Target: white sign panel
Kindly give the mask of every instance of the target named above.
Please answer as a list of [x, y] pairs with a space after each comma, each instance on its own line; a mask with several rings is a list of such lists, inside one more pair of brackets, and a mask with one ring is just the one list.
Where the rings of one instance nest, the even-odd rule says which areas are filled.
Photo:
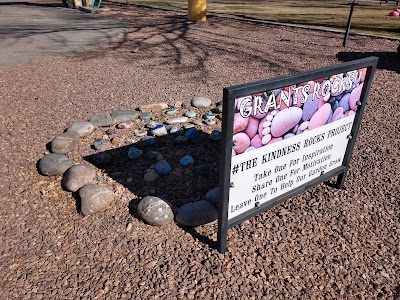
[[353, 114], [323, 126], [302, 133], [269, 145], [240, 154], [232, 157], [231, 170], [231, 180], [232, 186], [229, 193], [229, 199], [228, 220], [233, 218], [255, 207], [263, 204], [285, 193], [314, 179], [322, 174], [341, 166], [346, 150], [355, 115]]

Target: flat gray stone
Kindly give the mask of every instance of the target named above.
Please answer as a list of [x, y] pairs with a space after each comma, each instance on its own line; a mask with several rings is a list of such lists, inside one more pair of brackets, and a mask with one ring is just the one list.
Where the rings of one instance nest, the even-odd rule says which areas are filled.
[[209, 107], [211, 104], [211, 99], [204, 97], [193, 97], [191, 100], [191, 105], [198, 108], [202, 108]]
[[111, 125], [113, 121], [113, 120], [110, 114], [108, 113], [102, 113], [91, 117], [89, 121], [98, 127], [106, 127]]
[[169, 104], [160, 102], [161, 103], [144, 104], [139, 106], [139, 110], [142, 112], [153, 112], [163, 110], [168, 108], [168, 105]]
[[66, 190], [71, 192], [75, 192], [88, 183], [92, 183], [96, 182], [96, 178], [97, 178], [95, 169], [86, 165], [80, 164], [71, 167], [66, 171], [62, 180], [62, 185]]
[[94, 124], [88, 121], [80, 121], [82, 122], [77, 122], [72, 124], [67, 130], [67, 132], [71, 132], [72, 131], [78, 133], [80, 137], [84, 137], [89, 136], [93, 132], [95, 128]]
[[89, 215], [97, 212], [103, 210], [110, 205], [114, 198], [114, 194], [113, 191], [106, 187], [95, 184], [88, 184], [79, 189], [79, 194], [81, 201], [81, 211], [84, 216]]
[[211, 203], [218, 209], [220, 201], [219, 195], [219, 187], [217, 187], [207, 192], [205, 196], [205, 200], [209, 201]]
[[71, 151], [75, 148], [78, 143], [80, 137], [79, 134], [73, 131], [69, 131], [71, 132], [65, 132], [58, 135], [52, 140], [51, 145], [51, 152], [58, 154], [65, 154]]
[[140, 218], [141, 218], [147, 223], [151, 225], [157, 226], [161, 226], [166, 224], [173, 220], [174, 216], [171, 208], [169, 204], [165, 201], [157, 197], [153, 196], [147, 196], [140, 201], [137, 207], [137, 212]]
[[214, 205], [205, 200], [201, 200], [196, 202], [186, 204], [180, 207], [178, 211], [176, 216], [176, 220], [179, 224], [190, 227], [194, 227], [210, 223], [218, 219], [218, 213]]
[[140, 114], [139, 111], [133, 110], [118, 110], [111, 113], [112, 120], [113, 119], [118, 123], [126, 122], [134, 119], [138, 118]]
[[168, 119], [167, 118], [166, 123], [170, 125], [181, 123], [185, 123], [189, 121], [188, 117], [177, 117], [179, 118], [174, 118]]
[[51, 153], [46, 155], [39, 161], [38, 168], [40, 173], [47, 176], [56, 176], [64, 174], [65, 171], [72, 166], [73, 166], [73, 162], [67, 157], [64, 155]]

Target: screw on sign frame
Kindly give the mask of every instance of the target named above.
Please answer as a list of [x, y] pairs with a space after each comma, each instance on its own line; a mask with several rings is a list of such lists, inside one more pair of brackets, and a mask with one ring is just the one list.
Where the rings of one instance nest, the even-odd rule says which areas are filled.
[[[218, 214], [218, 233], [217, 248], [220, 253], [224, 253], [227, 249], [227, 230], [258, 214], [263, 212], [279, 204], [284, 201], [301, 193], [312, 187], [333, 177], [337, 176], [335, 187], [341, 189], [343, 188], [353, 149], [361, 122], [367, 99], [378, 60], [378, 57], [370, 57], [337, 65], [295, 74], [291, 76], [278, 77], [273, 79], [224, 88], [223, 114], [221, 158], [220, 172], [219, 176], [220, 198]], [[360, 97], [356, 104], [357, 108], [350, 132], [347, 136], [347, 146], [345, 145], [343, 160], [340, 166], [326, 172], [321, 170], [318, 177], [312, 179], [294, 188], [263, 203], [257, 201], [253, 204], [249, 202], [247, 204], [252, 205], [247, 210], [240, 214], [228, 219], [228, 214], [230, 189], [234, 188], [234, 184], [231, 180], [232, 164], [232, 146], [238, 143], [233, 140], [233, 128], [235, 109], [235, 99], [243, 97], [294, 85], [326, 77], [345, 73], [365, 68], [366, 72]], [[264, 174], [266, 178], [270, 174]], [[267, 162], [265, 168], [269, 167]]]

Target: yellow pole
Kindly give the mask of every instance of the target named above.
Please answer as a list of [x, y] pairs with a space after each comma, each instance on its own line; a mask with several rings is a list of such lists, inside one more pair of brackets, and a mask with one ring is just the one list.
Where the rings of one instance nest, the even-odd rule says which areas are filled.
[[205, 22], [206, 20], [206, 0], [188, 0], [188, 20], [193, 21], [200, 21]]

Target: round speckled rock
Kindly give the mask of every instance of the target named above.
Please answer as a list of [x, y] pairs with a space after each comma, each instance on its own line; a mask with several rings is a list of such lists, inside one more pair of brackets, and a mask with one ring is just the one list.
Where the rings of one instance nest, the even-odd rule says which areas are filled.
[[220, 198], [218, 197], [220, 196], [219, 191], [219, 187], [217, 187], [207, 192], [205, 196], [205, 200], [209, 201], [211, 203], [217, 208], [219, 207]]
[[65, 171], [72, 166], [73, 166], [73, 162], [69, 160], [69, 158], [64, 155], [56, 154], [53, 153], [45, 155], [42, 159], [41, 158], [38, 164], [38, 168], [39, 172], [43, 175], [50, 176], [56, 176], [64, 174]]
[[84, 216], [92, 214], [99, 211], [103, 210], [110, 205], [114, 198], [114, 192], [107, 187], [94, 184], [88, 184], [79, 189], [79, 194], [81, 201], [81, 211]]
[[183, 157], [180, 160], [180, 165], [184, 167], [188, 167], [194, 164], [194, 160], [192, 156], [191, 155], [187, 155]]
[[214, 205], [205, 200], [201, 200], [193, 203], [188, 203], [180, 207], [177, 213], [176, 218], [177, 223], [185, 226], [192, 227], [198, 226], [210, 223], [215, 221], [218, 217], [218, 213]]
[[111, 125], [113, 121], [113, 120], [110, 114], [108, 113], [104, 113], [96, 115], [92, 117], [91, 117], [89, 121], [98, 127], [106, 127]]
[[166, 160], [160, 160], [155, 164], [154, 168], [157, 173], [157, 174], [162, 175], [168, 175], [172, 170], [171, 166], [169, 164]]
[[172, 221], [174, 217], [172, 210], [169, 204], [165, 201], [157, 197], [153, 196], [147, 196], [140, 201], [137, 207], [137, 212], [140, 218], [144, 220], [147, 223], [154, 226], [162, 226]]
[[211, 100], [209, 98], [203, 97], [193, 97], [191, 100], [191, 105], [197, 108], [202, 108], [209, 107], [211, 104]]
[[77, 133], [73, 131], [69, 132], [65, 132], [58, 135], [52, 140], [51, 145], [51, 152], [58, 154], [65, 154], [73, 150], [78, 143], [80, 137], [78, 133]]
[[82, 121], [80, 122], [76, 122], [71, 125], [67, 130], [67, 132], [71, 132], [72, 131], [78, 133], [80, 137], [84, 137], [88, 136], [93, 132], [95, 127], [94, 124], [88, 121]]
[[71, 167], [66, 171], [62, 180], [62, 185], [66, 190], [71, 192], [75, 192], [79, 189], [85, 185], [89, 183], [94, 183], [96, 180], [96, 172], [94, 168], [82, 164], [78, 164], [80, 165], [75, 165]]
[[134, 160], [142, 156], [143, 155], [143, 151], [142, 150], [135, 147], [131, 147], [128, 151], [128, 156], [129, 158]]

